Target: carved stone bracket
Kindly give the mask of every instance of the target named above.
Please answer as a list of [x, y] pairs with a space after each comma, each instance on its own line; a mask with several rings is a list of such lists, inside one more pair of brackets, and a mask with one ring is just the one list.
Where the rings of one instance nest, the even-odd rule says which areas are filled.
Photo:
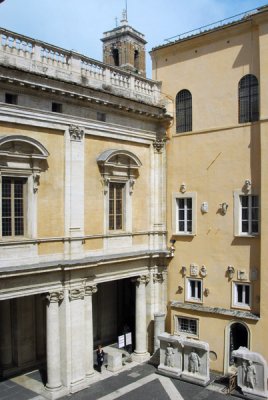
[[46, 294], [46, 296], [45, 296], [48, 303], [58, 303], [64, 299], [64, 292], [62, 291], [58, 291], [60, 292], [51, 292]]
[[153, 282], [156, 283], [163, 283], [164, 279], [163, 273], [154, 273], [153, 276]]
[[76, 300], [83, 299], [85, 295], [85, 289], [83, 288], [79, 288], [77, 289], [78, 288], [69, 290], [69, 297], [70, 301]]
[[40, 185], [40, 173], [34, 173], [33, 176], [33, 191], [35, 194], [38, 190], [38, 186]]
[[148, 275], [142, 275], [138, 277], [133, 279], [133, 282], [137, 283], [135, 284], [139, 286], [141, 284], [145, 284], [145, 285], [149, 283], [150, 279], [150, 276]]
[[91, 296], [98, 291], [97, 287], [96, 285], [92, 285], [90, 286], [86, 286], [85, 289], [85, 296]]
[[103, 177], [101, 180], [103, 186], [103, 190], [104, 194], [107, 194], [109, 189], [109, 185], [110, 179], [106, 177]]
[[129, 181], [129, 194], [132, 195], [134, 188], [135, 180], [131, 178]]
[[80, 126], [70, 125], [69, 129], [70, 137], [70, 138], [72, 141], [81, 142], [84, 136], [84, 130], [79, 127]]
[[156, 151], [156, 152], [160, 153], [162, 152], [165, 145], [166, 139], [167, 138], [158, 138], [153, 142], [153, 146]]

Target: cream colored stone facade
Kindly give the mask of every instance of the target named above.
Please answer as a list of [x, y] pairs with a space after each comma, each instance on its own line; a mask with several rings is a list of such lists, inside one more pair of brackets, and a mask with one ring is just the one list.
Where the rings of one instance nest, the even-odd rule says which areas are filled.
[[[168, 293], [168, 327], [172, 334], [185, 333], [210, 344], [211, 369], [227, 373], [233, 370], [230, 352], [241, 345], [261, 354], [268, 360], [268, 354], [265, 337], [268, 325], [267, 312], [267, 196], [267, 174], [268, 94], [267, 90], [268, 64], [268, 8], [262, 8], [238, 21], [187, 37], [156, 48], [151, 53], [153, 64], [153, 78], [162, 82], [162, 90], [167, 96], [167, 108], [174, 117], [174, 122], [169, 131], [169, 139], [167, 143], [167, 211], [168, 239], [175, 241], [175, 255], [169, 266]], [[239, 81], [248, 74], [257, 77], [259, 90], [259, 118], [254, 122], [239, 122]], [[192, 127], [186, 132], [177, 132], [176, 95], [186, 89], [192, 94]], [[242, 197], [256, 201], [252, 196], [259, 196], [259, 231], [241, 232], [242, 219], [248, 219], [241, 205]], [[179, 212], [178, 208], [182, 208], [181, 215], [190, 204], [192, 209], [192, 228], [185, 230], [178, 226]], [[249, 210], [250, 218], [254, 219], [255, 211]], [[183, 199], [192, 199], [188, 206]]]
[[165, 213], [166, 177], [165, 132], [170, 120], [161, 103], [161, 84], [69, 51], [4, 30], [0, 30], [1, 41], [0, 50], [0, 171], [2, 204], [1, 209], [0, 270], [0, 367], [2, 376], [6, 376], [47, 363], [47, 380], [43, 394], [51, 399], [82, 389], [88, 385], [93, 375], [94, 347], [99, 343], [114, 343], [127, 323], [135, 341], [134, 356], [136, 361], [146, 360], [153, 348], [153, 333], [152, 324], [154, 313], [165, 312], [166, 302], [167, 263], [170, 255], [166, 242], [166, 217]]

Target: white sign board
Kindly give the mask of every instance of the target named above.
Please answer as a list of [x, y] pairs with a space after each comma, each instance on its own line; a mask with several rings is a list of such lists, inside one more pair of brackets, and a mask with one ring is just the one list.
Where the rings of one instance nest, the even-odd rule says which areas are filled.
[[118, 336], [118, 348], [122, 348], [125, 347], [125, 335], [120, 335], [122, 336]]
[[126, 333], [125, 336], [126, 346], [129, 345], [133, 344], [132, 343], [132, 333], [130, 332], [128, 333]]

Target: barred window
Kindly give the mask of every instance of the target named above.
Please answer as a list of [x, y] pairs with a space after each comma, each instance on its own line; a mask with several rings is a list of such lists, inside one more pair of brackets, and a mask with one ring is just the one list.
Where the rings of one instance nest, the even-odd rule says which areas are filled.
[[109, 185], [109, 230], [122, 230], [123, 228], [123, 220], [124, 200], [124, 190], [125, 184], [121, 183], [111, 182]]
[[25, 201], [25, 189], [26, 179], [22, 178], [3, 177], [2, 180], [2, 236], [5, 237], [20, 236], [24, 235], [25, 227], [24, 217]]
[[177, 317], [178, 325], [178, 331], [181, 332], [187, 333], [193, 335], [197, 335], [198, 333], [198, 320], [196, 319], [185, 318]]
[[239, 83], [239, 123], [253, 122], [259, 120], [259, 95], [258, 80], [253, 74], [248, 74], [241, 79]]
[[184, 89], [179, 92], [176, 97], [176, 132], [179, 133], [185, 132], [192, 131], [192, 96], [189, 90]]

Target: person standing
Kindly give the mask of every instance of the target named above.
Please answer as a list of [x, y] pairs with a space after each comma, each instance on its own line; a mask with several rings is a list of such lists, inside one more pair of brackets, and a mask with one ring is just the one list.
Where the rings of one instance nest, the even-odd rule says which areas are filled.
[[104, 360], [104, 353], [103, 349], [101, 345], [98, 345], [97, 352], [96, 350], [97, 356], [97, 361], [99, 372], [102, 372], [102, 367]]

